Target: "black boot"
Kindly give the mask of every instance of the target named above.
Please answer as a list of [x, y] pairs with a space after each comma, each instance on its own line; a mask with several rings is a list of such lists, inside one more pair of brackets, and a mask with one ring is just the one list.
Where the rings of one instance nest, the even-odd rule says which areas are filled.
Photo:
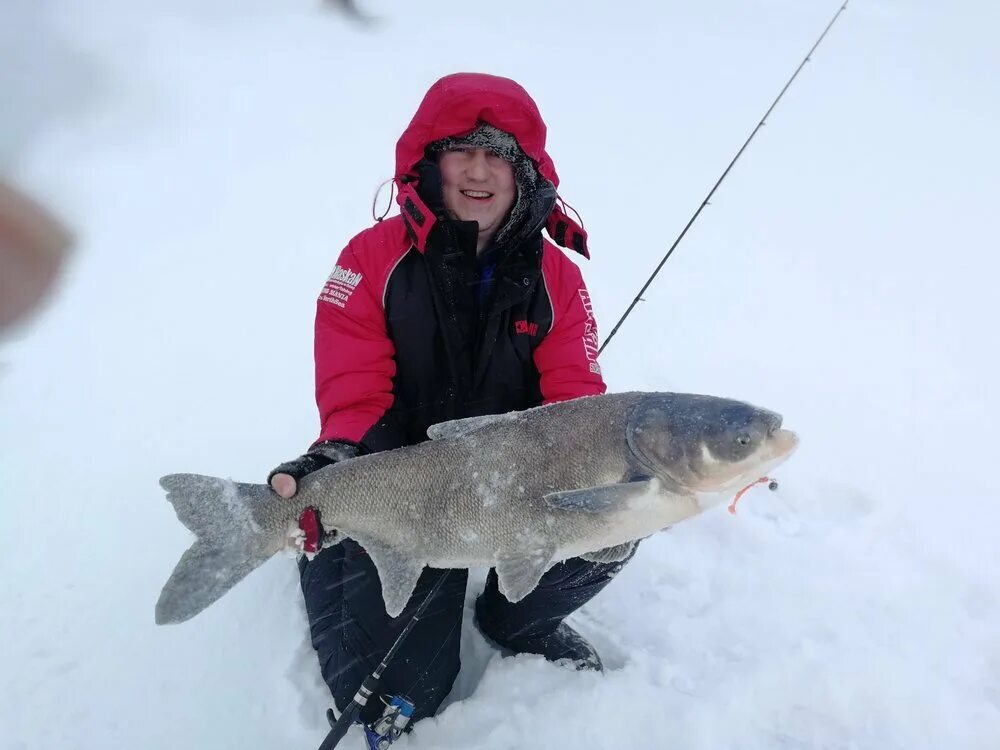
[[522, 653], [529, 653], [541, 655], [550, 662], [570, 665], [579, 670], [603, 671], [603, 663], [595, 648], [580, 634], [564, 622], [558, 624], [553, 632], [534, 638], [514, 638], [506, 644], [498, 640], [496, 636], [484, 629], [480, 612], [482, 608], [483, 595], [476, 600], [474, 623], [481, 634], [506, 657]]

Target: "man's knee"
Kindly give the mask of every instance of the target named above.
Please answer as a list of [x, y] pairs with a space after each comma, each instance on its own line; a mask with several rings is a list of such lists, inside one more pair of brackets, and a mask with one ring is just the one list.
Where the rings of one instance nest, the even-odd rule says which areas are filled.
[[595, 587], [603, 588], [634, 556], [638, 546], [637, 541], [632, 549], [623, 560], [611, 562], [596, 562], [579, 557], [571, 558], [562, 562], [558, 563], [543, 575], [539, 582], [538, 589], [543, 590], [562, 590]]
[[[410, 602], [398, 618], [390, 618], [386, 613], [377, 571], [363, 549], [352, 543], [325, 550], [303, 566], [302, 582], [314, 647], [317, 651], [324, 680], [329, 685], [338, 709], [346, 707], [363, 680], [378, 665], [443, 570], [425, 570]], [[450, 690], [459, 670], [459, 645], [467, 570], [454, 570], [436, 594], [427, 611], [411, 632], [382, 677], [381, 688], [385, 694], [405, 694], [415, 705], [414, 720], [433, 715]], [[374, 719], [381, 711], [381, 702], [372, 700], [363, 715], [366, 720]]]
[[588, 602], [602, 590], [634, 555], [634, 548], [624, 560], [610, 563], [589, 561], [582, 558], [572, 558], [558, 563], [543, 575], [535, 589], [517, 603], [511, 603], [500, 593], [495, 571], [490, 572], [485, 590], [477, 601], [476, 612], [481, 632], [501, 644], [511, 637], [540, 637], [553, 632], [567, 616]]

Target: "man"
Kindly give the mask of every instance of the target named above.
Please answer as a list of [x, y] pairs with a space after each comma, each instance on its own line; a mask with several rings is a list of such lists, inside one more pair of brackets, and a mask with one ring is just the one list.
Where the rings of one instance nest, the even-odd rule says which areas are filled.
[[[434, 83], [396, 147], [396, 180], [402, 213], [359, 234], [346, 246], [318, 300], [315, 346], [317, 399], [321, 420], [320, 438], [304, 456], [277, 467], [268, 478], [276, 493], [291, 498], [301, 477], [338, 460], [422, 442], [430, 425], [452, 419], [507, 412], [606, 391], [597, 362], [597, 336], [589, 299], [578, 268], [554, 245], [541, 239], [543, 226], [557, 243], [587, 256], [586, 235], [563, 211], [555, 193], [559, 178], [545, 149], [546, 129], [533, 99], [512, 80], [480, 74], [455, 74]], [[375, 668], [442, 571], [426, 568], [408, 606], [396, 620], [385, 613], [377, 572], [362, 548], [349, 539], [301, 563], [302, 584], [314, 646], [338, 708], [345, 708], [365, 676]], [[499, 593], [494, 571], [476, 605], [476, 623], [483, 634], [507, 653], [534, 653], [581, 667], [601, 669], [601, 661], [591, 645], [562, 620], [601, 590], [622, 566], [571, 559], [552, 567], [529, 596], [513, 605]], [[415, 705], [414, 720], [434, 714], [459, 671], [459, 644], [467, 570], [455, 570], [383, 675], [381, 687], [388, 694], [405, 694]], [[299, 520], [310, 546], [317, 546], [320, 524], [310, 510]], [[370, 701], [361, 717], [369, 722], [381, 712], [381, 703]]]

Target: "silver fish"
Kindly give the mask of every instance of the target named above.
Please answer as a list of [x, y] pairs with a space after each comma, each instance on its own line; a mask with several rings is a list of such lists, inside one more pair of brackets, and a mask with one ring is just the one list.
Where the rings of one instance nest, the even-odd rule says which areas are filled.
[[294, 499], [282, 499], [264, 484], [244, 484], [207, 476], [174, 473], [159, 480], [181, 521], [199, 537], [178, 563], [155, 605], [158, 624], [183, 622], [203, 610], [276, 552], [302, 545], [297, 519], [306, 507], [319, 508], [324, 527], [355, 540], [366, 549], [379, 573], [387, 614], [397, 616], [409, 600], [424, 565], [436, 568], [496, 567], [500, 591], [513, 603], [525, 597], [554, 563], [577, 556], [606, 561], [624, 560], [636, 541], [726, 500], [723, 494], [754, 481], [790, 455], [799, 442], [795, 434], [782, 428], [780, 415], [741, 402], [701, 395], [633, 392], [581, 398], [503, 415], [462, 419], [430, 427], [429, 442], [339, 462], [304, 478]]

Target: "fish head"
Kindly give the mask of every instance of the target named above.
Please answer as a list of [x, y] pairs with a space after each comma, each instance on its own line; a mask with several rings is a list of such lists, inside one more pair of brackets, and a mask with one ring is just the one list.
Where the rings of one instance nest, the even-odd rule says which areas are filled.
[[662, 393], [651, 395], [636, 406], [628, 422], [627, 440], [633, 456], [641, 467], [683, 491], [698, 493], [714, 493], [737, 489], [761, 477], [788, 457], [799, 444], [795, 433], [781, 428], [782, 417], [777, 413], [742, 402], [703, 395]]

